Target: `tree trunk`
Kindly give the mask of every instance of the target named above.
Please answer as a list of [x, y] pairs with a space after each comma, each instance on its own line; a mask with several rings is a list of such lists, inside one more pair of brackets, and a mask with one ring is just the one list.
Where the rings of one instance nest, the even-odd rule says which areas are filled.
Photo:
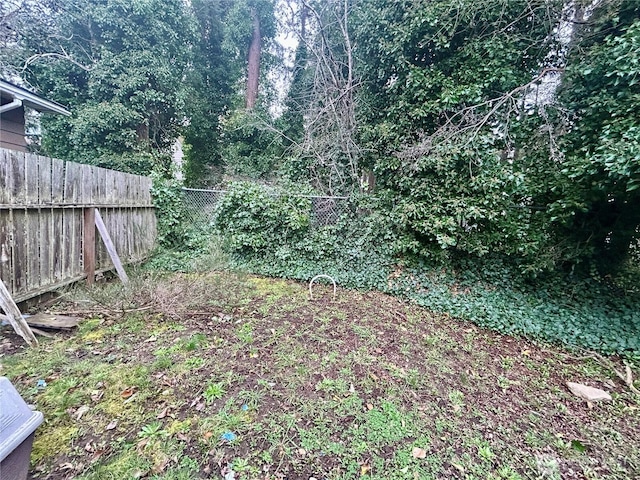
[[256, 103], [258, 95], [260, 68], [261, 41], [260, 22], [256, 9], [252, 9], [251, 14], [253, 22], [253, 35], [248, 54], [248, 72], [247, 79], [246, 102], [247, 111], [253, 109]]

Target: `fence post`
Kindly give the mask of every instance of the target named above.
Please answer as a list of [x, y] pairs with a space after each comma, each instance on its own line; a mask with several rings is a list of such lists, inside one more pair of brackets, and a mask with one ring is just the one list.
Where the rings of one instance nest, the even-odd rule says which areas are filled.
[[95, 247], [96, 241], [95, 230], [96, 232], [95, 217], [95, 208], [91, 207], [92, 208], [84, 208], [83, 244], [83, 254], [84, 272], [87, 277], [86, 279], [86, 283], [89, 287], [94, 283], [95, 279], [96, 255], [96, 251]]

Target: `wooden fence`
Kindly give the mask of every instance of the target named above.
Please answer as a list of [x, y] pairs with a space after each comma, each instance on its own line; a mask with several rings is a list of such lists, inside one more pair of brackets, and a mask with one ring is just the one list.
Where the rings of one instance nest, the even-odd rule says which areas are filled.
[[153, 248], [156, 236], [156, 220], [150, 194], [151, 180], [145, 177], [0, 148], [0, 277], [17, 303], [87, 277], [87, 271], [93, 281], [92, 269], [102, 271], [113, 269], [112, 264], [100, 236], [95, 234], [94, 213], [98, 208], [123, 264], [136, 262], [145, 258]]

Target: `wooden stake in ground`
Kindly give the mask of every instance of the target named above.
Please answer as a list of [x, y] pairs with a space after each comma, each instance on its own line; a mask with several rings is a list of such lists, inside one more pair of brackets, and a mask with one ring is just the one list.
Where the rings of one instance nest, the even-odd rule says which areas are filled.
[[122, 283], [126, 285], [129, 281], [128, 277], [123, 267], [114, 245], [105, 225], [98, 209], [95, 209], [95, 223], [112, 261]]
[[0, 307], [5, 313], [7, 318], [17, 334], [21, 336], [30, 346], [36, 346], [38, 341], [23, 317], [19, 309], [15, 303], [3, 281], [0, 278]]
[[87, 286], [93, 285], [95, 278], [96, 259], [95, 246], [95, 228], [96, 230], [95, 214], [96, 208], [85, 208], [83, 214], [84, 218], [83, 241], [83, 257], [84, 271], [87, 276], [86, 282]]

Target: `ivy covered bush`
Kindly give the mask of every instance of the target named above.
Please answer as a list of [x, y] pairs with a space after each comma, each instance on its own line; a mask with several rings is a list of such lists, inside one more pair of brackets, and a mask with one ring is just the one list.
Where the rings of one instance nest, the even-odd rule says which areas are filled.
[[285, 191], [254, 184], [235, 183], [219, 205], [215, 227], [235, 267], [265, 275], [306, 281], [318, 274], [330, 275], [343, 287], [378, 290], [409, 299], [420, 305], [503, 333], [559, 343], [571, 348], [585, 348], [609, 354], [617, 353], [632, 357], [640, 355], [640, 292], [613, 278], [600, 278], [556, 272], [535, 277], [522, 275], [521, 269], [502, 253], [489, 253], [481, 259], [469, 254], [449, 255], [447, 259], [427, 257], [411, 253], [412, 235], [401, 235], [396, 210], [382, 200], [366, 196], [352, 199], [350, 208], [332, 225], [318, 225], [313, 223], [310, 200]]
[[231, 252], [239, 254], [265, 254], [278, 245], [300, 241], [308, 230], [310, 225], [311, 203], [310, 199], [299, 195], [295, 195], [283, 190], [247, 182], [236, 182], [229, 185], [228, 191], [217, 205], [214, 225], [217, 230], [224, 233], [227, 247]]

